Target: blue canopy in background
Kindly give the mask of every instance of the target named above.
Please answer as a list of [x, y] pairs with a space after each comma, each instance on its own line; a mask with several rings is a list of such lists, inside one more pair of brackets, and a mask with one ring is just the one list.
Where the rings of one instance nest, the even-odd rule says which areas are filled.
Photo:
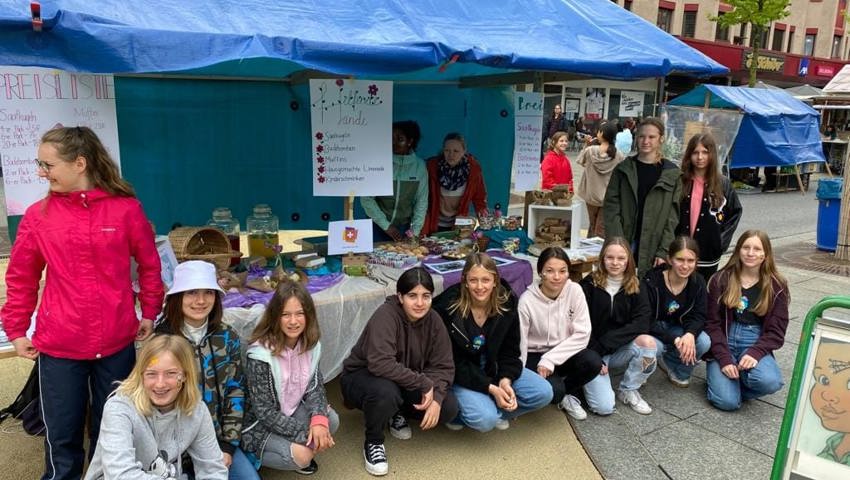
[[255, 203], [270, 203], [285, 229], [326, 228], [327, 221], [345, 218], [339, 198], [312, 197], [309, 95], [306, 79], [335, 75], [394, 81], [393, 120], [418, 120], [424, 134], [417, 153], [424, 159], [437, 153], [446, 132], [461, 132], [483, 167], [490, 206], [508, 203], [513, 145], [512, 89], [515, 84], [581, 78], [635, 80], [679, 73], [702, 77], [726, 73], [726, 68], [648, 22], [607, 0], [495, 0], [484, 2], [461, 0], [42, 0], [43, 32], [33, 32], [28, 1], [0, 1], [0, 65], [55, 67], [72, 72], [114, 73], [122, 174], [132, 182], [158, 232], [164, 233], [172, 223], [205, 224], [213, 207], [228, 206], [243, 222]]
[[801, 163], [825, 161], [819, 130], [819, 115], [816, 110], [782, 90], [706, 85], [702, 85], [670, 101], [669, 105], [704, 107], [709, 94], [709, 108], [723, 108], [740, 109], [744, 114], [733, 148], [730, 168], [777, 166], [793, 166]]
[[[42, 2], [43, 32], [33, 32], [28, 2], [3, 2], [0, 6], [0, 64], [53, 67], [71, 71], [103, 73], [138, 73], [183, 72], [280, 78], [305, 69], [335, 74], [397, 79], [446, 80], [516, 71], [556, 71], [591, 77], [629, 80], [664, 76], [673, 72], [702, 76], [722, 74], [729, 70], [646, 21], [607, 0], [557, 0], [472, 2], [461, 0], [347, 0], [192, 0], [55, 0]], [[459, 65], [441, 70], [453, 57]]]

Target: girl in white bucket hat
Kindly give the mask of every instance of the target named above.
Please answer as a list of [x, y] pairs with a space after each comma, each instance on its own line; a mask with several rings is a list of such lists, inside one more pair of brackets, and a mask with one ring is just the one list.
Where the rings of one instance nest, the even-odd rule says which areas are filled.
[[175, 268], [172, 288], [168, 291], [163, 316], [155, 332], [181, 335], [189, 341], [199, 368], [199, 389], [212, 417], [219, 445], [224, 455], [224, 461], [229, 470], [229, 478], [259, 479], [255, 466], [240, 448], [246, 386], [241, 357], [241, 342], [235, 331], [222, 322], [223, 311], [222, 298], [224, 292], [218, 284], [215, 265], [204, 261], [186, 261]]

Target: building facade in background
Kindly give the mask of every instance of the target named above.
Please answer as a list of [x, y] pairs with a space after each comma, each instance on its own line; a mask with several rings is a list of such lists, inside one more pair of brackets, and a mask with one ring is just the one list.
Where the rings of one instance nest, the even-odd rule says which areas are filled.
[[[772, 23], [764, 32], [758, 68], [758, 79], [783, 88], [806, 84], [822, 87], [850, 60], [850, 41], [847, 37], [847, 25], [844, 15], [848, 0], [792, 0], [788, 17]], [[611, 0], [617, 4], [661, 28], [730, 69], [730, 74], [722, 78], [711, 79], [710, 83], [746, 84], [749, 75], [747, 67], [755, 40], [751, 25], [740, 25], [724, 28], [709, 20], [709, 16], [722, 15], [733, 8], [719, 0]], [[668, 94], [676, 94], [691, 89], [696, 80], [672, 76], [668, 80]]]

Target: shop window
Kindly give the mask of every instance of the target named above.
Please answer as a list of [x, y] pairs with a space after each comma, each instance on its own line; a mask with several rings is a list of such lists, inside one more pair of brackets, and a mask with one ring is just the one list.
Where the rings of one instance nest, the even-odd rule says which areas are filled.
[[750, 32], [751, 32], [749, 45], [752, 47], [756, 47], [756, 39], [760, 38], [759, 48], [766, 48], [769, 35], [770, 31], [770, 27], [769, 25], [762, 28], [760, 35], [757, 35], [757, 28], [751, 24]]
[[747, 23], [742, 23], [740, 26], [739, 35], [733, 38], [733, 43], [736, 45], [744, 45], [744, 39], [746, 38], [747, 32]]
[[668, 33], [671, 33], [672, 24], [673, 10], [668, 9], [659, 7], [657, 18], [657, 27]]
[[648, 92], [644, 91], [642, 97], [638, 96], [642, 103], [639, 105], [633, 105], [636, 99], [634, 94], [640, 92], [629, 91], [628, 96], [632, 109], [636, 109], [635, 113], [628, 115], [621, 115], [621, 109], [622, 89], [610, 89], [608, 106], [606, 119], [610, 120], [619, 119], [623, 119], [627, 117], [633, 118], [651, 116], [654, 114], [654, 107], [655, 99], [654, 92]]
[[682, 37], [689, 38], [694, 38], [695, 36], [696, 25], [697, 17], [697, 11], [686, 11], [683, 16]]
[[804, 42], [803, 55], [808, 56], [812, 56], [814, 53], [815, 44], [816, 40], [816, 34], [806, 34], [805, 37]]
[[786, 33], [782, 30], [774, 29], [772, 46], [772, 50], [777, 51], [783, 51], [784, 33]]
[[832, 58], [841, 58], [841, 50], [842, 36], [834, 36], [833, 40], [832, 49], [832, 55], [831, 53]]
[[792, 48], [794, 36], [794, 31], [790, 30], [788, 34], [787, 54], [788, 53], [792, 53]]
[[[717, 22], [715, 22], [716, 28], [715, 40], [718, 41], [729, 42], [729, 26], [722, 26]], [[725, 12], [719, 12], [717, 17], [721, 17], [725, 15]]]

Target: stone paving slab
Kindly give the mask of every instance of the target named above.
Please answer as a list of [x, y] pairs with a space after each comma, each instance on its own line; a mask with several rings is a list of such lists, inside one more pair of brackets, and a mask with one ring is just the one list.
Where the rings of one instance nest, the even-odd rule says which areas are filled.
[[650, 453], [639, 441], [640, 437], [633, 428], [633, 424], [625, 418], [622, 412], [618, 409], [614, 414], [605, 417], [589, 414], [587, 419], [583, 421], [570, 420], [581, 443], [590, 456], [603, 478], [610, 480], [627, 479], [644, 480], [669, 479], [659, 467]]
[[776, 443], [781, 425], [783, 409], [763, 401], [756, 400], [745, 402], [740, 410], [735, 412], [726, 412], [710, 407], [688, 419], [690, 423], [709, 431], [758, 451], [768, 456], [773, 457], [776, 447]]
[[[689, 422], [680, 422], [647, 435], [640, 440], [669, 478], [676, 479], [703, 479], [720, 480], [763, 479], [768, 477], [772, 464], [772, 456], [765, 455], [756, 450], [746, 447], [735, 441], [697, 426]], [[747, 428], [743, 423], [741, 428]], [[630, 478], [644, 478], [635, 476]]]

